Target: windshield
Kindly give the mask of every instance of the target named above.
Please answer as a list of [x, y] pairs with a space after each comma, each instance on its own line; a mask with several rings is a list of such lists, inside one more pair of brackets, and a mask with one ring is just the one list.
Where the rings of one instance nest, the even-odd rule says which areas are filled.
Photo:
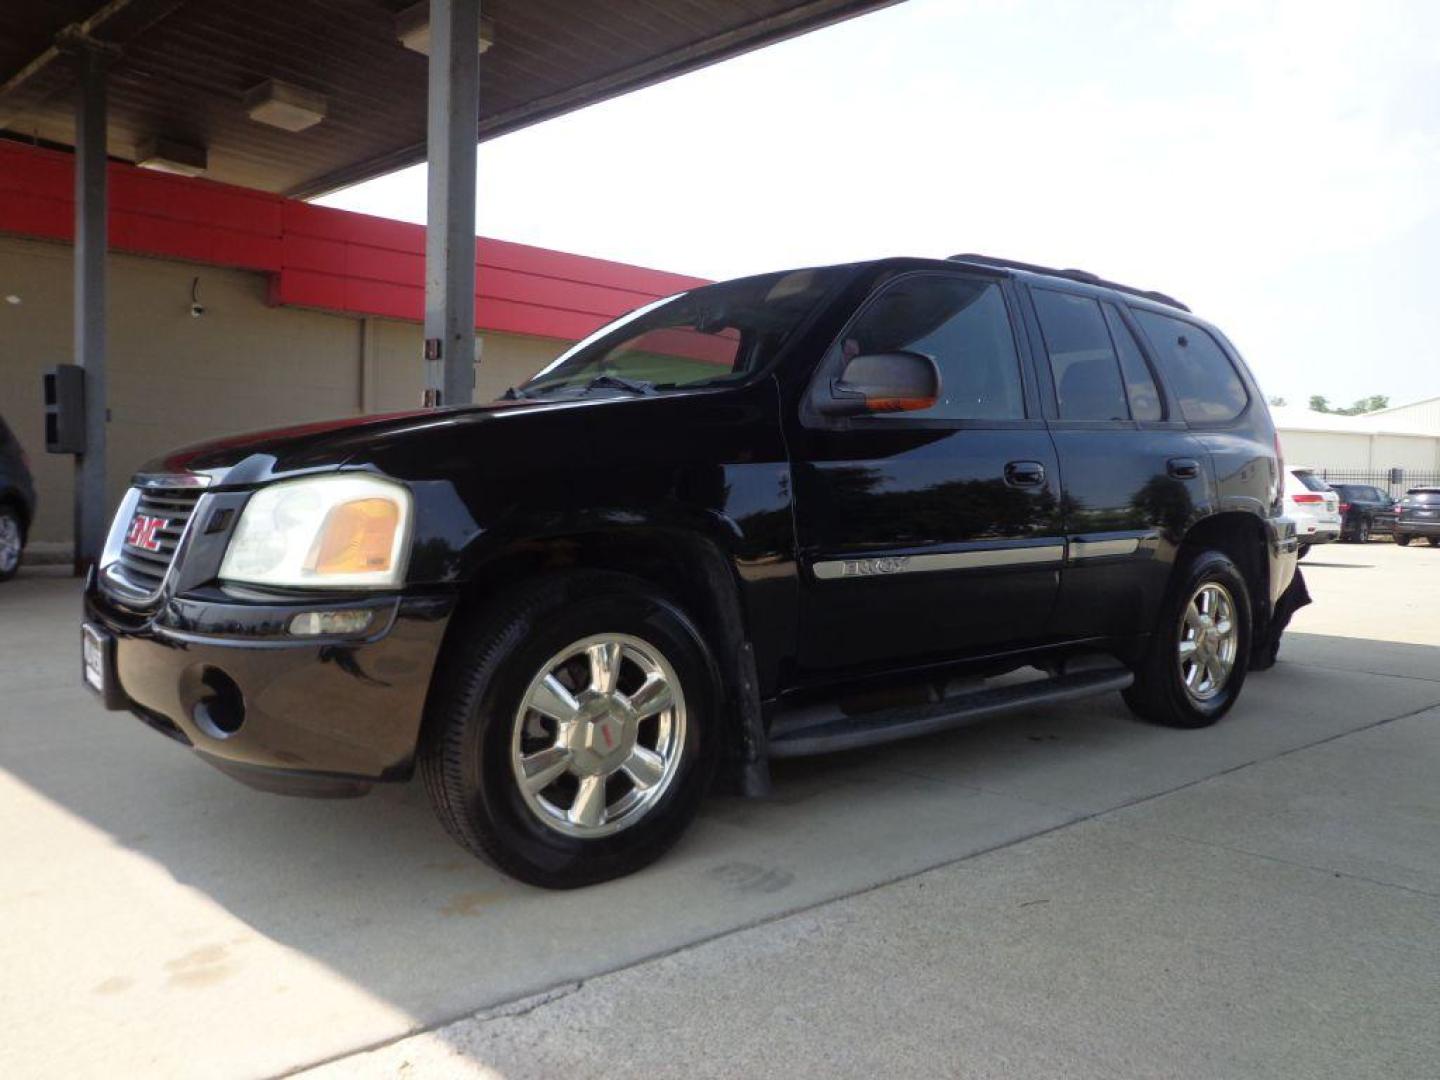
[[834, 268], [800, 270], [758, 276], [707, 286], [666, 298], [629, 313], [580, 342], [514, 392], [522, 397], [571, 389], [605, 388], [646, 392], [740, 380], [761, 369], [805, 317], [814, 309], [840, 271]]

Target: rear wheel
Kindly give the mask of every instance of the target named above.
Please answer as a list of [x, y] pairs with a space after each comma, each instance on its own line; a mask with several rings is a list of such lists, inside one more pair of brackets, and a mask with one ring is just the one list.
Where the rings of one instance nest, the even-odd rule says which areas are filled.
[[1297, 559], [1302, 560], [1306, 558], [1310, 551], [1312, 545], [1305, 544], [1298, 546]]
[[1433, 547], [1440, 547], [1440, 537], [1432, 537], [1427, 538], [1429, 545]]
[[18, 571], [24, 545], [24, 528], [18, 512], [12, 506], [0, 506], [0, 582], [13, 578]]
[[1125, 701], [1138, 716], [1155, 723], [1182, 728], [1200, 728], [1214, 723], [1230, 709], [1238, 697], [1247, 673], [1251, 638], [1251, 607], [1247, 584], [1234, 563], [1222, 552], [1211, 550], [1198, 553], [1178, 573], [1133, 685], [1124, 692]]
[[461, 628], [438, 687], [420, 770], [438, 816], [453, 837], [473, 853], [527, 883], [554, 888], [578, 887], [628, 874], [653, 861], [674, 843], [692, 819], [714, 769], [717, 745], [714, 668], [698, 630], [681, 610], [640, 580], [613, 574], [575, 572], [523, 589], [483, 620]]
[[1354, 542], [1362, 544], [1368, 543], [1371, 537], [1372, 525], [1370, 519], [1363, 517], [1356, 528], [1353, 535]]

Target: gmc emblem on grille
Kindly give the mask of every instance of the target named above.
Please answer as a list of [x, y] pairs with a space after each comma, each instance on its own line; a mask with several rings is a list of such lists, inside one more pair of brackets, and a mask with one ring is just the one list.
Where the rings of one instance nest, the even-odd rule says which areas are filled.
[[137, 513], [131, 523], [126, 539], [126, 544], [156, 553], [161, 550], [161, 544], [157, 536], [158, 532], [169, 526], [169, 520]]

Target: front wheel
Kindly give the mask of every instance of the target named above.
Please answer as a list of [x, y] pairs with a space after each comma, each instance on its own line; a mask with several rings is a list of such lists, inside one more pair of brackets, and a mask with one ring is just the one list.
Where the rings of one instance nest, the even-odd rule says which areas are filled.
[[718, 742], [715, 668], [698, 629], [678, 607], [639, 579], [609, 573], [572, 573], [522, 588], [487, 617], [458, 626], [438, 684], [419, 765], [439, 820], [462, 846], [521, 881], [550, 888], [578, 887], [628, 874], [655, 860], [678, 839], [695, 814], [714, 769]]
[[1312, 545], [1303, 544], [1298, 547], [1297, 560], [1302, 560], [1306, 558], [1310, 551]]
[[1397, 532], [1394, 535], [1394, 542], [1400, 546], [1408, 546], [1412, 538], [1410, 535]]
[[1200, 728], [1215, 723], [1235, 704], [1247, 674], [1251, 639], [1251, 606], [1247, 584], [1234, 563], [1222, 552], [1211, 550], [1198, 553], [1179, 570], [1133, 685], [1124, 692], [1125, 701], [1137, 715], [1154, 723], [1181, 728]]

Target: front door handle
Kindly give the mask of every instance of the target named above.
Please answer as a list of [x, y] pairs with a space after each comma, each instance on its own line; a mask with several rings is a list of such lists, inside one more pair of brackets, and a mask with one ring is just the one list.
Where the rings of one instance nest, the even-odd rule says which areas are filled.
[[1032, 461], [1016, 461], [1006, 464], [1004, 472], [1005, 482], [1013, 487], [1039, 487], [1045, 482], [1045, 469], [1043, 463]]
[[1177, 479], [1197, 479], [1200, 474], [1200, 466], [1198, 460], [1191, 458], [1172, 458], [1167, 463], [1167, 471], [1170, 476]]

